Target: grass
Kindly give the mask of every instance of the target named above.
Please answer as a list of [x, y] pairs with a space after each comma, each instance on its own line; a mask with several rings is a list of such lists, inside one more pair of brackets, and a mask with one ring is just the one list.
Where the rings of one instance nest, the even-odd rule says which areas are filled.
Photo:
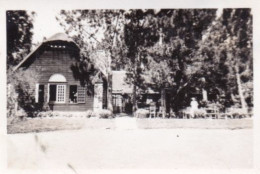
[[108, 119], [78, 118], [41, 118], [43, 119], [37, 118], [33, 118], [35, 119], [29, 119], [22, 121], [20, 121], [10, 124], [10, 121], [7, 125], [7, 133], [9, 134], [20, 133], [41, 132], [55, 131], [62, 130], [69, 130], [90, 129], [113, 129], [114, 127], [114, 120], [112, 119]]
[[[94, 129], [116, 129], [116, 119], [109, 119], [87, 118], [61, 118], [57, 117], [55, 118], [39, 118], [29, 119], [12, 123], [8, 120], [7, 129], [7, 133], [10, 134], [20, 133], [41, 132], [64, 130]], [[253, 127], [253, 119], [226, 119], [228, 120], [222, 119], [165, 119], [158, 118], [154, 119], [136, 119], [137, 129], [168, 129], [185, 128], [208, 129], [247, 129]], [[133, 117], [128, 119], [134, 119]]]
[[253, 128], [253, 119], [162, 119], [158, 118], [160, 119], [137, 119], [137, 122], [138, 128], [145, 129], [159, 129], [163, 128], [165, 129], [182, 128], [186, 128], [207, 129], [242, 129]]

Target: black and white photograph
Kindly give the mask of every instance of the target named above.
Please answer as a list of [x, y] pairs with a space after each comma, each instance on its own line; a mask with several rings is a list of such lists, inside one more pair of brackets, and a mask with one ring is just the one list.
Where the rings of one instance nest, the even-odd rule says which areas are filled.
[[256, 167], [255, 134], [256, 103], [255, 76], [255, 38], [254, 27], [255, 9], [251, 6], [232, 7], [221, 6], [196, 8], [170, 5], [157, 8], [126, 8], [106, 8], [102, 5], [95, 8], [86, 6], [65, 8], [48, 5], [43, 8], [4, 8], [3, 13], [5, 43], [5, 54], [1, 56], [5, 63], [3, 76], [6, 80], [3, 85], [5, 89], [4, 111], [1, 115], [5, 121], [5, 168], [7, 172], [81, 174], [96, 171], [112, 171], [151, 170], [188, 170], [193, 173], [201, 170], [229, 172], [253, 171]]

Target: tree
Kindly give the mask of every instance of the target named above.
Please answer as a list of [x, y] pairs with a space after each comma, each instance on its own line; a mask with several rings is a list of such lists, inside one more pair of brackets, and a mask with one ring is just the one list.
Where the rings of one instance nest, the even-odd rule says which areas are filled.
[[[83, 64], [86, 63], [88, 64], [93, 63], [96, 67], [100, 69], [100, 63], [105, 62], [110, 62], [110, 61], [98, 61], [92, 58], [91, 54], [95, 54], [97, 49], [103, 50], [108, 56], [103, 56], [103, 58], [111, 57], [111, 61], [111, 65], [105, 65], [102, 67], [107, 67], [104, 73], [109, 82], [109, 78], [111, 74], [111, 69], [127, 69], [132, 76], [128, 78], [134, 86], [133, 96], [133, 100], [136, 104], [136, 85], [140, 79], [138, 75], [138, 59], [140, 63], [140, 57], [142, 53], [142, 46], [146, 46], [154, 42], [156, 31], [153, 27], [156, 27], [149, 24], [148, 15], [153, 11], [131, 10], [127, 11], [121, 10], [76, 10], [74, 11], [62, 11], [60, 17], [57, 18], [65, 29], [67, 33], [78, 33], [75, 35], [73, 34], [74, 39], [82, 49]], [[110, 88], [109, 93], [113, 92]], [[134, 103], [134, 109], [136, 108]]]
[[161, 83], [159, 82], [162, 88], [167, 86], [173, 88], [172, 92], [173, 104], [175, 110], [180, 109], [185, 103], [185, 89], [193, 83], [197, 77], [203, 65], [202, 58], [198, 60], [195, 56], [199, 48], [200, 42], [202, 38], [204, 32], [211, 24], [215, 18], [216, 14], [216, 9], [164, 9], [159, 11], [156, 15], [158, 28], [157, 32], [161, 35], [160, 44], [157, 44], [152, 47], [148, 49], [148, 54], [152, 57], [159, 62], [164, 60], [169, 67], [163, 69], [168, 73], [163, 73], [167, 76], [161, 76]]
[[11, 66], [17, 65], [23, 58], [26, 55], [30, 52], [32, 38], [33, 32], [32, 34], [33, 24], [33, 18], [35, 13], [33, 12], [29, 13], [25, 11], [7, 11], [6, 14], [7, 34], [7, 69]]
[[[221, 17], [217, 17], [217, 9], [179, 9], [147, 10], [135, 9], [137, 10], [88, 10], [62, 11], [59, 20], [67, 32], [71, 34], [82, 49], [83, 63], [89, 62], [93, 63], [97, 67], [103, 67], [103, 74], [108, 74], [113, 69], [119, 70], [123, 69], [128, 71], [128, 76], [127, 81], [133, 84], [133, 109], [135, 112], [136, 106], [136, 96], [139, 89], [144, 89], [149, 86], [156, 90], [171, 86], [173, 90], [173, 104], [176, 110], [183, 106], [187, 97], [186, 93], [198, 87], [205, 88], [209, 90], [220, 90], [220, 92], [234, 94], [236, 83], [242, 85], [238, 85], [238, 89], [242, 89], [243, 83], [250, 85], [252, 74], [252, 62], [251, 58], [245, 60], [245, 55], [250, 55], [252, 58], [251, 45], [252, 34], [250, 27], [241, 29], [238, 25], [250, 25], [252, 21], [248, 11], [229, 9], [225, 9]], [[96, 50], [102, 49], [106, 55], [101, 59], [96, 59]], [[227, 63], [231, 63], [239, 68], [228, 67]], [[243, 61], [247, 61], [246, 66], [241, 66]], [[104, 60], [108, 57], [112, 58], [111, 61]]]
[[[57, 16], [57, 19], [64, 28], [67, 34], [74, 38], [74, 39], [81, 49], [81, 67], [87, 67], [81, 71], [84, 77], [89, 77], [82, 80], [88, 82], [91, 77], [95, 77], [97, 73], [102, 72], [106, 79], [108, 83], [108, 109], [112, 110], [112, 91], [111, 87], [112, 79], [112, 74], [111, 70], [116, 69], [118, 70], [125, 67], [123, 66], [126, 65], [122, 61], [121, 57], [125, 57], [125, 50], [123, 40], [123, 21], [124, 19], [123, 10], [78, 10], [66, 11], [62, 10], [59, 16]], [[90, 66], [94, 64], [94, 67]], [[100, 71], [95, 71], [94, 69], [98, 70]]]
[[151, 47], [157, 43], [159, 39], [158, 25], [156, 16], [156, 12], [153, 10], [142, 10], [138, 9], [136, 10], [129, 10], [126, 14], [125, 12], [125, 17], [126, 21], [124, 31], [124, 37], [127, 50], [128, 65], [127, 69], [128, 73], [128, 80], [133, 86], [133, 111], [136, 111], [137, 107], [137, 103], [136, 99], [137, 93], [137, 87], [141, 88], [145, 87], [144, 79], [142, 75], [142, 64], [146, 58], [147, 54], [147, 47]]
[[[230, 100], [235, 103], [235, 94], [239, 94], [240, 103], [242, 108], [246, 110], [247, 104], [252, 105], [252, 84], [253, 72], [252, 43], [252, 17], [250, 9], [224, 9], [221, 16], [215, 21], [205, 34], [204, 38], [201, 42], [199, 51], [197, 52], [204, 58], [204, 62], [208, 65], [204, 67], [204, 72], [207, 72], [207, 75], [211, 77], [224, 96], [226, 96], [226, 100]], [[247, 88], [247, 99], [245, 99], [245, 91]]]

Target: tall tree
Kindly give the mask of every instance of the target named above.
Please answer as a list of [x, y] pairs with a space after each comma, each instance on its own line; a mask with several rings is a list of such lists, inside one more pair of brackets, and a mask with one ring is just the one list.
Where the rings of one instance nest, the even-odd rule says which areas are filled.
[[33, 24], [33, 18], [35, 13], [33, 12], [29, 13], [26, 11], [7, 11], [6, 14], [7, 37], [7, 67], [13, 66], [18, 64], [23, 58], [26, 55], [30, 52], [32, 38], [33, 32], [32, 34]]
[[129, 10], [125, 15], [125, 23], [124, 36], [125, 42], [127, 49], [127, 57], [129, 63], [127, 69], [129, 73], [128, 80], [133, 86], [133, 111], [136, 111], [137, 107], [137, 103], [136, 99], [137, 93], [137, 88], [143, 88], [145, 84], [144, 85], [143, 71], [141, 66], [146, 58], [147, 54], [147, 48], [155, 45], [159, 40], [158, 21], [156, 17], [156, 11], [152, 10], [142, 10], [138, 9], [136, 10]]
[[253, 69], [252, 46], [252, 17], [250, 9], [224, 9], [221, 16], [216, 20], [205, 34], [204, 38], [201, 42], [200, 48], [198, 52], [204, 58], [204, 62], [208, 65], [204, 67], [204, 71], [207, 71], [215, 83], [217, 87], [221, 90], [223, 95], [226, 96], [226, 100], [236, 101], [234, 95], [238, 94], [240, 100], [241, 108], [246, 109], [248, 104], [252, 105], [252, 94], [253, 88], [252, 84], [253, 78]]
[[[102, 67], [107, 67], [107, 73], [108, 82], [111, 74], [111, 69], [121, 70], [122, 69], [127, 69], [130, 75], [128, 80], [132, 82], [134, 87], [133, 96], [133, 102], [136, 103], [136, 85], [140, 84], [139, 67], [140, 59], [144, 47], [148, 46], [154, 43], [158, 38], [156, 30], [156, 26], [151, 19], [152, 19], [149, 15], [153, 13], [153, 10], [130, 10], [126, 11], [122, 10], [77, 10], [73, 11], [62, 11], [60, 17], [57, 18], [68, 33], [74, 36], [75, 40], [82, 49], [83, 60], [89, 60], [84, 62], [93, 63], [96, 67], [100, 68], [100, 61], [94, 60], [95, 56], [91, 56], [91, 54], [95, 53], [97, 49], [101, 49], [110, 56], [103, 56], [103, 58], [111, 57], [111, 61], [111, 66], [107, 65]], [[135, 110], [137, 104], [133, 104]], [[111, 88], [109, 92], [110, 93], [112, 92]], [[110, 61], [102, 61], [105, 62], [110, 62]]]
[[95, 68], [102, 72], [106, 79], [108, 83], [108, 109], [112, 110], [112, 91], [111, 87], [112, 79], [111, 81], [112, 75], [111, 69], [116, 69], [118, 70], [124, 67], [125, 64], [122, 61], [121, 57], [125, 57], [126, 50], [124, 49], [123, 28], [124, 30], [123, 21], [124, 19], [123, 10], [78, 10], [66, 11], [62, 10], [59, 16], [57, 16], [57, 19], [64, 28], [67, 34], [74, 38], [77, 43], [81, 49], [81, 67], [86, 67], [80, 71], [82, 72], [84, 79], [83, 77], [83, 81], [88, 82], [89, 80], [89, 76], [96, 76], [97, 71], [93, 71], [91, 64], [95, 66]]
[[[161, 76], [163, 84], [174, 89], [172, 92], [173, 96], [173, 107], [177, 110], [183, 106], [186, 102], [182, 93], [196, 78], [203, 64], [202, 59], [198, 60], [194, 57], [199, 48], [199, 45], [202, 38], [204, 32], [211, 24], [215, 18], [216, 14], [216, 9], [164, 9], [159, 11], [156, 15], [158, 28], [158, 31], [162, 39], [160, 39], [159, 44], [157, 44], [151, 48], [149, 48], [148, 54], [150, 55], [159, 62], [161, 61], [165, 61], [169, 67], [163, 69], [169, 71], [169, 73], [164, 73], [168, 77]], [[173, 79], [173, 83], [171, 82]]]

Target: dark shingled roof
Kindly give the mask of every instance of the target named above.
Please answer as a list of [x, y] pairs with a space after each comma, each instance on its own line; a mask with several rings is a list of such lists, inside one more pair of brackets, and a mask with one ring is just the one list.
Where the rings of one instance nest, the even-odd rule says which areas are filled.
[[40, 47], [47, 43], [51, 42], [60, 41], [71, 43], [72, 43], [77, 47], [75, 48], [79, 49], [79, 46], [70, 38], [65, 34], [63, 33], [57, 33], [51, 37], [45, 41], [44, 41], [39, 45], [24, 58], [14, 69], [14, 71], [15, 71], [25, 63], [23, 62], [26, 62], [36, 51], [40, 49]]

